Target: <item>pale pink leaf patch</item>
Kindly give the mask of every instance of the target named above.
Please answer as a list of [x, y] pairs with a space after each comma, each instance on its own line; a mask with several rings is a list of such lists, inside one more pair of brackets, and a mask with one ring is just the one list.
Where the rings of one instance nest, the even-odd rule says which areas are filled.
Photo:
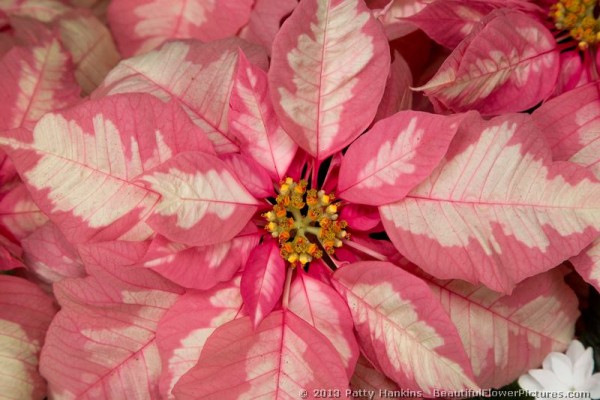
[[234, 173], [230, 171], [226, 164], [215, 156], [210, 154], [197, 152], [185, 152], [176, 156], [138, 179], [143, 182], [154, 192], [160, 194], [160, 199], [147, 222], [157, 232], [173, 241], [196, 246], [206, 246], [229, 240], [241, 231], [256, 211], [259, 203], [238, 180]]
[[92, 92], [103, 80], [108, 73], [121, 59], [112, 38], [111, 33], [105, 25], [88, 11], [78, 10], [66, 14], [60, 17], [57, 22], [62, 42], [71, 55], [75, 68], [75, 77], [86, 95]]
[[211, 144], [175, 103], [166, 104], [148, 95], [138, 94], [127, 94], [89, 101], [67, 110], [46, 115], [36, 126], [33, 132], [24, 129], [8, 132], [1, 141], [4, 149], [8, 152], [32, 194], [33, 199], [63, 232], [69, 241], [74, 243], [120, 239], [143, 240], [153, 232], [139, 227], [159, 201], [159, 195], [150, 191], [135, 179], [183, 150], [213, 151]]
[[[18, 241], [23, 239], [41, 227], [48, 221], [48, 217], [42, 212], [34, 202], [30, 194], [25, 185], [21, 182], [15, 182], [7, 192], [3, 193], [0, 199], [0, 227], [8, 232]], [[7, 189], [6, 183], [2, 189]]]
[[80, 89], [75, 80], [71, 58], [60, 43], [57, 35], [39, 26], [40, 35], [47, 35], [43, 39], [29, 47], [14, 46], [0, 61], [0, 102], [2, 106], [0, 110], [0, 131], [13, 128], [23, 127], [31, 129], [40, 118], [48, 112], [66, 107], [79, 101], [79, 95]]
[[421, 390], [426, 394], [432, 394], [435, 389], [451, 390], [472, 389], [476, 387], [468, 360], [456, 329], [432, 292], [423, 281], [391, 263], [381, 262], [359, 262], [342, 267], [334, 273], [333, 285], [347, 302], [351, 311], [360, 346], [366, 356], [376, 367], [400, 386], [413, 390]]
[[[565, 93], [549, 101], [543, 105], [532, 114], [534, 120], [544, 134], [551, 147], [553, 158], [557, 160], [567, 160], [583, 166], [592, 171], [596, 177], [600, 179], [600, 95], [598, 83], [594, 82]], [[580, 275], [589, 283], [600, 289], [600, 239], [597, 239], [579, 255], [570, 260]]]
[[252, 321], [255, 328], [259, 325], [264, 318], [273, 310], [279, 301], [282, 295], [287, 265], [279, 253], [279, 245], [273, 240], [266, 240], [252, 250], [244, 268], [240, 288], [245, 307]]
[[411, 89], [413, 82], [412, 74], [409, 65], [399, 52], [394, 52], [394, 60], [391, 65], [383, 96], [374, 119], [375, 122], [391, 116], [400, 111], [412, 109], [413, 97], [413, 93]]
[[[237, 176], [239, 180], [252, 196], [258, 199], [263, 199], [275, 196], [274, 180], [265, 169], [252, 158], [236, 153], [228, 153], [219, 157], [230, 169]], [[277, 178], [275, 182], [279, 181]]]
[[175, 387], [173, 392], [178, 400], [185, 400], [203, 398], [254, 398], [260, 396], [271, 399], [293, 399], [298, 397], [302, 390], [306, 390], [309, 398], [313, 398], [313, 390], [327, 387], [340, 389], [343, 393], [348, 386], [348, 378], [339, 355], [331, 343], [313, 327], [290, 311], [279, 310], [272, 313], [255, 329], [250, 317], [239, 318], [219, 327], [206, 342], [197, 365], [182, 377]]
[[578, 313], [578, 302], [576, 296], [564, 281], [562, 272], [557, 269], [527, 279], [520, 283], [510, 295], [503, 295], [481, 286], [477, 287], [462, 281], [441, 281], [433, 280], [428, 284], [439, 299], [458, 330], [472, 365], [477, 383], [484, 388], [501, 387], [515, 380], [530, 369], [539, 366], [547, 354], [553, 351], [565, 351], [572, 338]]
[[262, 45], [270, 54], [273, 41], [280, 28], [280, 24], [285, 17], [289, 16], [298, 4], [298, 0], [255, 0], [248, 23], [241, 31], [239, 36], [248, 41]]
[[349, 148], [345, 155], [340, 168], [338, 187], [338, 196], [350, 202], [378, 206], [400, 200], [411, 190], [429, 176], [444, 156], [465, 115], [451, 117], [411, 111], [403, 111], [376, 123], [373, 128], [356, 140]]
[[150, 240], [144, 241], [114, 241], [91, 243], [81, 244], [77, 246], [78, 253], [86, 267], [86, 271], [89, 273], [99, 267], [111, 267], [134, 266], [140, 262], [149, 250], [150, 244]]
[[242, 153], [251, 157], [268, 171], [274, 180], [280, 180], [285, 178], [285, 174], [293, 159], [297, 149], [297, 145], [283, 129], [273, 108], [268, 89], [267, 74], [259, 68], [249, 63], [241, 51], [230, 101], [229, 123], [230, 131], [240, 142], [240, 149]]
[[387, 41], [379, 23], [374, 19], [362, 0], [330, 1], [303, 0], [283, 25], [276, 37], [273, 46], [272, 63], [269, 73], [269, 84], [274, 106], [283, 127], [298, 144], [310, 154], [320, 160], [324, 159], [347, 145], [361, 133], [373, 120], [383, 93], [389, 69], [390, 59]]
[[183, 39], [192, 38], [207, 42], [233, 36], [248, 22], [253, 1], [249, 0], [113, 0], [108, 9], [108, 21], [122, 54], [127, 57], [145, 53], [156, 48], [169, 39]]
[[354, 334], [354, 323], [347, 305], [338, 293], [330, 286], [304, 273], [298, 268], [298, 274], [291, 285], [290, 294], [289, 310], [306, 321], [327, 337], [337, 350], [344, 364], [348, 377], [351, 377], [360, 353]]
[[161, 371], [161, 363], [155, 338], [157, 326], [160, 319], [182, 294], [182, 290], [149, 270], [120, 267], [111, 269], [95, 268], [91, 277], [64, 280], [54, 285], [55, 294], [62, 307], [49, 328], [40, 363], [41, 372], [48, 381], [50, 397], [66, 399], [96, 399], [100, 398], [159, 399], [158, 383]]
[[518, 11], [495, 10], [482, 20], [481, 24], [467, 36], [446, 60], [434, 77], [423, 86], [416, 88], [425, 92], [437, 109], [459, 112], [475, 109], [486, 115], [492, 115], [525, 110], [534, 106], [551, 95], [554, 90], [559, 70], [559, 54], [554, 37], [541, 23]]
[[494, 9], [502, 6], [502, 5], [484, 1], [456, 0], [439, 0], [429, 4], [418, 13], [409, 17], [408, 20], [427, 33], [427, 35], [438, 43], [448, 48], [453, 49], [473, 31], [481, 20]]
[[242, 298], [240, 292], [240, 275], [230, 281], [221, 283], [209, 290], [203, 291], [188, 291], [171, 307], [160, 321], [157, 330], [156, 339], [163, 367], [159, 385], [161, 395], [166, 399], [175, 399], [171, 391], [181, 376], [196, 365], [206, 341], [218, 327], [235, 319], [247, 315], [243, 308]]
[[237, 271], [244, 267], [252, 249], [256, 247], [259, 243], [261, 232], [254, 230], [237, 236], [231, 240], [207, 246], [192, 247], [179, 243], [172, 242], [159, 235], [152, 242], [145, 255], [139, 265], [153, 270], [170, 280], [186, 288], [205, 290], [212, 288], [220, 282], [229, 281]]
[[259, 47], [234, 38], [205, 44], [194, 41], [178, 41], [165, 44], [160, 49], [123, 61], [109, 73], [102, 85], [92, 94], [92, 98], [98, 98], [109, 94], [138, 92], [149, 93], [165, 101], [173, 99], [181, 105], [191, 118], [193, 122], [205, 131], [219, 154], [235, 152], [239, 150], [237, 142], [229, 132], [228, 123], [229, 101], [238, 59], [238, 47], [242, 49], [251, 62], [266, 69], [268, 64], [265, 52]]
[[49, 221], [45, 225], [38, 229], [22, 241], [25, 263], [40, 280], [47, 283], [54, 283], [66, 278], [77, 278], [86, 276], [85, 268], [75, 246], [68, 242], [56, 225]]
[[596, 198], [600, 195], [600, 184], [589, 171], [570, 162], [552, 162], [549, 148], [529, 116], [516, 114], [495, 118], [489, 121], [473, 118], [455, 137], [445, 158], [432, 174], [402, 201], [380, 207], [380, 212], [386, 232], [400, 253], [429, 273], [440, 279], [462, 279], [474, 283], [480, 282], [494, 290], [509, 293], [517, 282], [547, 270], [574, 255], [596, 238], [600, 228], [600, 215]]
[[38, 371], [39, 354], [44, 342], [46, 331], [56, 311], [53, 300], [32, 283], [17, 277], [0, 275], [0, 357], [2, 361], [2, 367], [0, 371], [0, 392], [5, 399], [24, 399], [41, 400], [46, 397], [46, 383]]

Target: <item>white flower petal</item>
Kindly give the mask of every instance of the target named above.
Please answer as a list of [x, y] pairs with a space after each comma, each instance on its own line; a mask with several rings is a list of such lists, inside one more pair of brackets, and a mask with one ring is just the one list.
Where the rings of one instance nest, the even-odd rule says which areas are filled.
[[525, 374], [520, 377], [518, 381], [519, 386], [523, 389], [527, 391], [540, 391], [544, 389], [542, 385], [535, 379], [529, 374]]
[[530, 370], [529, 373], [533, 378], [539, 382], [545, 391], [562, 391], [567, 392], [571, 388], [561, 380], [557, 376], [554, 372], [548, 370], [540, 369], [536, 369], [534, 370]]
[[574, 386], [578, 388], [582, 387], [585, 383], [592, 375], [594, 367], [593, 353], [593, 349], [589, 347], [578, 357], [573, 366]]
[[566, 354], [556, 352], [552, 352], [545, 358], [543, 362], [543, 366], [544, 370], [552, 371], [556, 376], [565, 386], [569, 387], [573, 386], [574, 382], [573, 364], [570, 358], [565, 355]]
[[600, 398], [600, 373], [596, 373], [586, 380], [585, 384], [582, 390], [590, 392], [591, 398], [595, 399]]
[[572, 340], [566, 352], [566, 355], [572, 360], [573, 364], [578, 360], [585, 351], [585, 348], [581, 342], [577, 340]]

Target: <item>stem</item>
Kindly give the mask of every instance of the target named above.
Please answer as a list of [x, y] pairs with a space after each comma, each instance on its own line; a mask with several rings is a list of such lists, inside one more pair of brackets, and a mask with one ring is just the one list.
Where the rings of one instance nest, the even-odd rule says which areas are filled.
[[383, 261], [389, 261], [388, 257], [370, 248], [353, 241], [347, 240], [343, 240], [343, 243], [360, 251], [378, 260]]
[[282, 300], [282, 306], [284, 310], [288, 308], [290, 293], [291, 282], [294, 268], [290, 267], [288, 267], [285, 283], [284, 288]]

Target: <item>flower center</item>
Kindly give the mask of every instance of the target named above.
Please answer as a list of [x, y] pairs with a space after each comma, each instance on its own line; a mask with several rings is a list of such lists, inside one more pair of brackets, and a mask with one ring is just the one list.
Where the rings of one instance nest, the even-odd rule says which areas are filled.
[[262, 215], [267, 221], [265, 228], [280, 242], [280, 253], [282, 257], [295, 267], [299, 263], [303, 265], [315, 259], [321, 258], [324, 250], [328, 255], [333, 255], [336, 248], [342, 247], [342, 239], [347, 238], [348, 234], [345, 230], [347, 222], [339, 219], [337, 214], [340, 203], [334, 201], [334, 194], [325, 194], [324, 190], [307, 189], [307, 181], [303, 180], [296, 182], [289, 177], [280, 183], [279, 193], [272, 210]]
[[597, 4], [597, 0], [560, 0], [551, 7], [550, 15], [554, 20], [557, 29], [568, 31], [571, 36], [578, 41], [580, 50], [585, 50], [591, 45], [600, 42], [600, 22], [594, 17], [594, 11]]

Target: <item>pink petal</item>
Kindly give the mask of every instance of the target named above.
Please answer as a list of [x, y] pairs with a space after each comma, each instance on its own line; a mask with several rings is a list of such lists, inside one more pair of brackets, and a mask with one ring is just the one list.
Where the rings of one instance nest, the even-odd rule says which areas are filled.
[[331, 287], [305, 274], [299, 268], [298, 273], [291, 286], [289, 310], [306, 321], [329, 339], [338, 352], [344, 364], [348, 377], [352, 376], [359, 354], [358, 345], [354, 336], [354, 324], [348, 306], [336, 291]]
[[426, 2], [422, 0], [391, 0], [385, 2], [386, 6], [378, 16], [378, 20], [383, 24], [388, 40], [394, 40], [405, 36], [419, 28], [407, 18], [419, 12], [426, 6]]
[[247, 191], [223, 161], [210, 154], [195, 152], [180, 153], [139, 179], [145, 182], [154, 193], [158, 193], [161, 197], [148, 220], [148, 224], [157, 232], [174, 241], [196, 246], [206, 246], [229, 240], [239, 233], [257, 210], [258, 201]]
[[75, 77], [86, 95], [92, 92], [103, 80], [108, 73], [119, 61], [120, 57], [108, 28], [88, 11], [78, 10], [63, 15], [57, 22], [62, 42], [70, 53], [75, 67]]
[[65, 12], [69, 11], [69, 7], [59, 0], [11, 0], [5, 1], [0, 5], [0, 10], [11, 16], [28, 17], [44, 22], [50, 22]]
[[[374, 391], [376, 395], [372, 398], [377, 399], [384, 399], [387, 397], [380, 396], [381, 390], [385, 393], [388, 391], [395, 391], [399, 390], [398, 386], [395, 383], [380, 372], [376, 370], [370, 362], [362, 355], [358, 358], [358, 362], [350, 383], [352, 389], [360, 394], [360, 391]], [[363, 396], [354, 396], [357, 400]]]
[[252, 196], [258, 199], [263, 199], [275, 196], [275, 189], [273, 185], [273, 180], [265, 169], [253, 159], [244, 155], [235, 153], [230, 153], [220, 157], [230, 169], [238, 177], [240, 181]]
[[312, 399], [313, 389], [328, 388], [340, 389], [343, 393], [348, 385], [348, 379], [337, 351], [326, 338], [306, 322], [289, 311], [276, 311], [268, 316], [255, 331], [250, 317], [240, 318], [223, 325], [214, 332], [205, 344], [198, 364], [182, 377], [173, 391], [178, 400], [198, 399], [203, 397], [224, 398], [249, 398], [262, 397], [272, 399], [293, 399], [299, 397], [305, 389]]
[[23, 250], [26, 263], [31, 270], [43, 281], [49, 283], [54, 283], [66, 278], [76, 278], [85, 276], [86, 274], [84, 266], [75, 246], [68, 242], [56, 225], [48, 221], [45, 225], [38, 229], [22, 241]]
[[191, 118], [194, 123], [207, 133], [216, 150], [220, 154], [239, 151], [235, 138], [229, 134], [228, 125], [229, 99], [233, 85], [233, 80], [238, 58], [238, 47], [241, 47], [252, 62], [266, 69], [267, 59], [262, 49], [238, 39], [230, 39], [204, 44], [194, 41], [177, 41], [166, 44], [159, 49], [143, 55], [123, 61], [108, 75], [103, 84], [92, 95], [93, 99], [111, 94], [136, 92], [149, 93], [165, 101], [172, 99], [181, 105]]
[[149, 95], [129, 94], [88, 101], [68, 110], [46, 115], [36, 126], [33, 133], [23, 129], [9, 132], [1, 142], [26, 182], [34, 200], [62, 231], [68, 240], [74, 243], [129, 238], [135, 240], [145, 239], [151, 232], [139, 230], [139, 226], [159, 201], [159, 196], [143, 187], [135, 179], [183, 150], [212, 151], [212, 146], [181, 109], [174, 103], [165, 104]]
[[378, 23], [372, 17], [362, 0], [332, 1], [303, 0], [282, 27], [273, 44], [272, 64], [269, 70], [269, 84], [275, 109], [283, 127], [298, 145], [320, 161], [346, 146], [362, 132], [372, 121], [383, 93], [390, 63], [387, 41]]
[[218, 285], [207, 291], [198, 292], [194, 291], [189, 291], [178, 299], [176, 303], [170, 308], [160, 321], [157, 329], [156, 340], [163, 366], [159, 384], [161, 396], [166, 399], [175, 399], [171, 391], [179, 379], [189, 370], [196, 365], [206, 341], [217, 328], [228, 322], [246, 315], [242, 308], [242, 299], [240, 293], [240, 276], [232, 280]]
[[246, 308], [255, 328], [259, 325], [264, 318], [274, 309], [282, 294], [285, 279], [286, 269], [286, 264], [279, 253], [279, 245], [273, 240], [267, 240], [255, 248], [251, 253], [243, 271], [241, 285], [241, 294]]
[[241, 234], [229, 241], [207, 246], [197, 247], [190, 247], [182, 244], [170, 242], [166, 238], [159, 236], [154, 239], [140, 265], [152, 269], [168, 279], [184, 287], [203, 290], [210, 289], [220, 282], [229, 281], [237, 271], [245, 265], [252, 249], [258, 245], [260, 237], [260, 231], [246, 234]]
[[35, 285], [21, 278], [4, 275], [0, 275], [0, 357], [2, 361], [2, 367], [0, 371], [0, 392], [5, 399], [30, 399], [41, 400], [46, 397], [46, 383], [38, 371], [38, 357], [43, 344], [47, 329], [56, 311], [53, 300], [45, 294]]
[[122, 54], [126, 57], [144, 53], [154, 49], [169, 39], [194, 38], [203, 41], [208, 41], [220, 39], [235, 35], [238, 30], [248, 22], [253, 0], [113, 0], [108, 9], [108, 21]]
[[442, 159], [459, 127], [464, 116], [449, 117], [410, 111], [404, 111], [376, 123], [372, 129], [354, 142], [346, 152], [340, 168], [338, 191], [340, 197], [351, 202], [377, 206], [400, 200], [416, 186], [429, 176]]
[[40, 363], [41, 374], [48, 380], [50, 397], [85, 399], [109, 398], [146, 399], [159, 399], [158, 382], [161, 370], [161, 364], [155, 337], [158, 321], [175, 302], [181, 293], [181, 289], [169, 283], [151, 271], [121, 267], [109, 269], [96, 269], [92, 277], [64, 280], [54, 285], [55, 293], [62, 307], [49, 328]]
[[458, 333], [439, 302], [424, 282], [393, 264], [380, 262], [358, 262], [339, 269], [335, 272], [333, 282], [335, 288], [347, 301], [351, 311], [362, 351], [377, 368], [401, 386], [413, 390], [422, 390], [426, 395], [432, 393], [434, 389], [455, 390], [474, 388], [478, 387], [472, 379], [472, 372]]
[[508, 115], [487, 121], [474, 119], [456, 135], [445, 158], [429, 178], [411, 192], [403, 201], [380, 207], [382, 221], [389, 236], [400, 253], [432, 275], [442, 279], [458, 278], [475, 283], [479, 281], [495, 291], [510, 292], [517, 282], [551, 268], [580, 251], [598, 235], [600, 216], [596, 211], [600, 185], [588, 171], [571, 163], [563, 162], [552, 162], [550, 152], [540, 134], [527, 115]]
[[286, 172], [292, 161], [298, 147], [282, 128], [275, 113], [268, 91], [267, 74], [259, 68], [249, 63], [244, 55], [240, 51], [240, 57], [230, 102], [229, 124], [231, 132], [239, 139], [241, 152], [251, 157], [268, 171], [274, 180], [280, 180], [286, 177]]
[[121, 241], [111, 241], [107, 242], [90, 243], [77, 246], [78, 252], [88, 272], [99, 267], [133, 266], [139, 263], [148, 251], [150, 245], [150, 241], [137, 241], [133, 242]]
[[80, 88], [75, 81], [71, 59], [59, 41], [57, 35], [42, 26], [34, 25], [36, 33], [44, 38], [30, 47], [15, 47], [6, 54], [0, 61], [0, 102], [2, 106], [0, 110], [0, 131], [20, 127], [32, 128], [42, 115], [50, 111], [60, 109], [76, 103], [79, 99]]
[[515, 111], [522, 111], [532, 107], [548, 97], [554, 90], [559, 68], [559, 55], [554, 37], [542, 24], [524, 14], [516, 11], [496, 10], [487, 16], [477, 28], [457, 47], [440, 68], [437, 74], [424, 86], [420, 87], [439, 110], [451, 110], [457, 112], [475, 109], [486, 115], [492, 115]]

